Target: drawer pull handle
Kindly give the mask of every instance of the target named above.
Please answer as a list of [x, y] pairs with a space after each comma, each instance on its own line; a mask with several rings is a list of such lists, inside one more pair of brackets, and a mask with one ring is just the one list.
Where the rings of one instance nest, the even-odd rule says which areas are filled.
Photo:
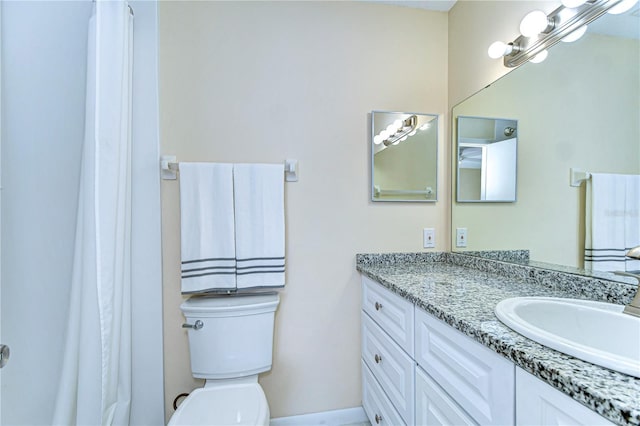
[[374, 359], [377, 364], [381, 362], [382, 361], [382, 357], [380, 355], [376, 354], [375, 353]]
[[381, 308], [382, 310], [383, 305], [381, 303], [377, 302], [375, 302], [375, 308], [378, 312]]
[[377, 414], [375, 416], [375, 420], [376, 424], [380, 424], [381, 420], [382, 422], [382, 417]]

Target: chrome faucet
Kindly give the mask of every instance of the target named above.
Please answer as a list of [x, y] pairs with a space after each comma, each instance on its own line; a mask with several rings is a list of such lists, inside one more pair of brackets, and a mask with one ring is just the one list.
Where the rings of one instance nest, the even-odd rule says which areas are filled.
[[[616, 271], [615, 273], [619, 275], [629, 276], [637, 279], [639, 287], [634, 297], [630, 303], [624, 307], [623, 313], [635, 316], [640, 318], [640, 274], [628, 273], [629, 272]], [[632, 248], [628, 253], [627, 251], [626, 256], [631, 258], [640, 260], [640, 246]]]

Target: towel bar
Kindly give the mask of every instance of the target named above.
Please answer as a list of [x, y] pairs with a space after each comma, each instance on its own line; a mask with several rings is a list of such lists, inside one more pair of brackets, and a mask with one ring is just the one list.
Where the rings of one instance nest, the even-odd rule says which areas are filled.
[[[169, 155], [165, 155], [160, 158], [161, 176], [163, 180], [176, 180], [179, 167], [176, 156]], [[284, 165], [285, 181], [290, 182], [298, 181], [298, 160], [294, 159], [285, 159]]]

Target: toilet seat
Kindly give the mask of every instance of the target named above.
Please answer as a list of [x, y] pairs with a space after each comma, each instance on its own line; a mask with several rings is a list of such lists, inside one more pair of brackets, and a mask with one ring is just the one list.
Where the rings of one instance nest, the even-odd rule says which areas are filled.
[[210, 426], [221, 425], [269, 425], [269, 409], [264, 392], [258, 383], [230, 384], [200, 388], [195, 390], [183, 401], [169, 421], [168, 426], [177, 425], [206, 425]]

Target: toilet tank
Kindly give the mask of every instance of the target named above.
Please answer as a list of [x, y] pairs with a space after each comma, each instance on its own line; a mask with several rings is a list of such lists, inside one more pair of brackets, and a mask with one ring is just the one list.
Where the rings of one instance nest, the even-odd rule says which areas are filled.
[[194, 325], [198, 320], [202, 322], [202, 328], [189, 328], [188, 333], [191, 367], [194, 378], [221, 379], [237, 378], [257, 374], [271, 369], [273, 344], [274, 317], [279, 301], [278, 293], [263, 294], [211, 296], [194, 296], [181, 304], [181, 309], [187, 320], [187, 324]]

